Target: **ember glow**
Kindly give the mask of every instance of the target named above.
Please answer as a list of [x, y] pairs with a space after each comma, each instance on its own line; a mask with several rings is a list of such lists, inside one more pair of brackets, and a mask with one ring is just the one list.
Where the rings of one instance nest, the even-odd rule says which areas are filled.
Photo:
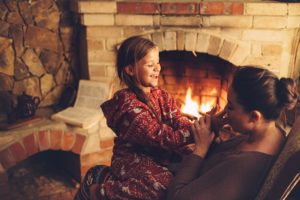
[[192, 97], [192, 89], [189, 87], [186, 94], [185, 101], [184, 105], [182, 105], [181, 110], [183, 113], [194, 116], [194, 117], [198, 118], [202, 115], [199, 113], [204, 113], [208, 112], [214, 107], [216, 103], [216, 99], [214, 98], [207, 99], [203, 98], [202, 98], [200, 106], [198, 102], [193, 100]]

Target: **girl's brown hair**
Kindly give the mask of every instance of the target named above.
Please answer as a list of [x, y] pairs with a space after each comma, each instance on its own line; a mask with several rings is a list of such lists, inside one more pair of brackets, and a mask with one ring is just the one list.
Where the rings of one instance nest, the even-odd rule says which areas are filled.
[[296, 105], [298, 99], [298, 95], [297, 91], [296, 84], [291, 78], [283, 78], [279, 79], [275, 74], [266, 69], [250, 66], [241, 67], [235, 72], [232, 84], [232, 88], [236, 93], [238, 101], [244, 108], [247, 111], [258, 110], [264, 115], [265, 119], [272, 120], [277, 120], [284, 108], [291, 109]]
[[149, 100], [142, 90], [138, 88], [132, 76], [129, 76], [125, 71], [125, 67], [129, 65], [135, 66], [138, 61], [145, 57], [148, 52], [152, 49], [156, 47], [157, 47], [151, 40], [144, 38], [140, 36], [133, 36], [124, 40], [121, 44], [118, 50], [117, 55], [117, 72], [121, 82], [124, 82], [128, 87], [130, 89], [135, 93], [138, 99], [144, 103], [149, 106], [159, 120], [160, 122], [160, 119], [154, 109]]

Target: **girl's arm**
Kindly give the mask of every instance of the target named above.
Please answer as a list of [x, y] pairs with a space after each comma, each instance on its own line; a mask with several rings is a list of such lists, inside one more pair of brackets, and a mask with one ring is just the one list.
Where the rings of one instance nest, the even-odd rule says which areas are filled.
[[167, 124], [161, 123], [153, 115], [149, 109], [144, 108], [140, 107], [141, 108], [135, 108], [127, 112], [123, 115], [118, 127], [119, 133], [118, 137], [123, 140], [138, 144], [145, 146], [161, 147], [165, 149], [176, 149], [179, 147], [192, 142], [193, 141], [193, 137], [189, 129], [190, 128], [190, 124], [182, 128], [175, 129]]
[[167, 92], [163, 90], [161, 90], [161, 92], [159, 100], [161, 105], [163, 122], [169, 125], [175, 129], [178, 129], [186, 127], [186, 126], [191, 124], [191, 122], [186, 116], [182, 114], [179, 107], [177, 106], [175, 101], [173, 97]]

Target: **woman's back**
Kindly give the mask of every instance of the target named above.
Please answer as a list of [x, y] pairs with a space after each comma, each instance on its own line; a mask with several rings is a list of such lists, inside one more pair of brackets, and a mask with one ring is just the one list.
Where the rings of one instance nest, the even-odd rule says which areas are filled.
[[237, 143], [241, 143], [244, 139], [240, 138], [236, 138], [231, 141], [226, 142], [218, 146], [211, 152], [209, 152], [205, 160], [198, 156], [193, 154], [187, 156], [180, 167], [182, 170], [176, 176], [170, 188], [168, 199], [172, 200], [181, 199], [210, 200], [218, 199], [242, 200], [253, 199], [258, 191], [263, 180], [272, 163], [274, 156], [269, 155], [259, 152], [247, 152], [232, 150], [230, 146], [236, 146]]

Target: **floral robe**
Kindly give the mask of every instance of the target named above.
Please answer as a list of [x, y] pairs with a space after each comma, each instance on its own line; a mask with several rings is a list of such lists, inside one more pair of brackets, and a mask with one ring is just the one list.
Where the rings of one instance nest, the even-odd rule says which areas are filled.
[[168, 167], [176, 157], [173, 152], [178, 152], [181, 147], [192, 142], [193, 138], [189, 130], [191, 122], [181, 114], [175, 103], [174, 99], [167, 92], [163, 90], [152, 88], [148, 96], [155, 111], [161, 119], [160, 121], [148, 106], [137, 99], [136, 95], [130, 89], [124, 89], [117, 92], [112, 99], [103, 103], [101, 107], [106, 118], [108, 126], [115, 132], [117, 136], [115, 142], [110, 170], [105, 179], [98, 189], [98, 196], [106, 196], [107, 199], [141, 199], [146, 200], [165, 199], [166, 190], [173, 176]]

